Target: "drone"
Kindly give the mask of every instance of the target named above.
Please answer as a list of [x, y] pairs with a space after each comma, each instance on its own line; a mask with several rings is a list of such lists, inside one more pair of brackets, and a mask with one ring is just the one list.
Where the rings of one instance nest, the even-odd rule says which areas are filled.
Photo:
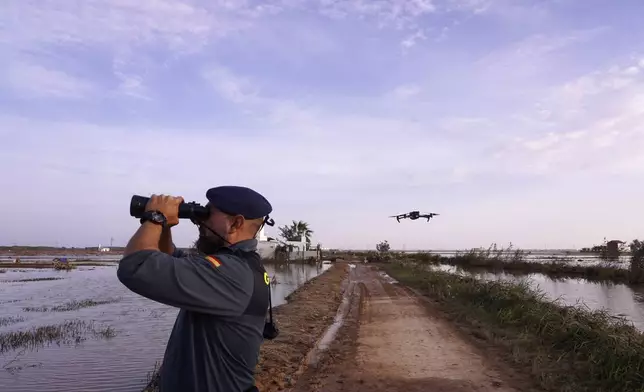
[[416, 220], [422, 217], [422, 218], [426, 218], [429, 223], [429, 220], [435, 216], [440, 215], [436, 213], [421, 214], [419, 211], [412, 211], [408, 213], [391, 216], [389, 217], [394, 218], [400, 223], [401, 218], [402, 219], [407, 219]]

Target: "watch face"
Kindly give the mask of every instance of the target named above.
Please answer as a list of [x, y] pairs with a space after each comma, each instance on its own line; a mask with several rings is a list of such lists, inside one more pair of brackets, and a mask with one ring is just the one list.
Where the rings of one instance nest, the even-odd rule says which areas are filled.
[[167, 221], [165, 217], [161, 212], [157, 211], [146, 211], [141, 218], [140, 222], [141, 222], [142, 225], [145, 221], [148, 221], [165, 226]]
[[165, 219], [164, 215], [158, 212], [154, 211], [153, 213], [152, 211], [151, 218], [152, 220], [159, 223], [163, 223], [165, 220]]

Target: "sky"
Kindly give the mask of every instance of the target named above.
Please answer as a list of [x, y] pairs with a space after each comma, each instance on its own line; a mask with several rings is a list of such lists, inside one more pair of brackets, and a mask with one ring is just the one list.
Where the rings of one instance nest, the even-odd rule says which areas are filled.
[[[218, 185], [246, 185], [260, 192], [271, 201], [276, 226], [266, 231], [275, 237], [278, 227], [294, 220], [307, 221], [322, 247], [372, 249], [384, 239], [395, 249], [462, 249], [496, 244], [528, 248], [578, 248], [601, 243], [604, 238], [627, 240], [644, 237], [643, 211], [644, 181], [644, 2], [637, 0], [157, 0], [4, 0], [0, 4], [0, 161], [2, 173], [0, 244], [69, 246], [124, 245], [139, 225], [128, 213], [131, 195], [173, 194], [205, 204], [205, 190]], [[173, 229], [176, 245], [187, 246], [196, 238], [197, 229], [188, 221]], [[429, 223], [423, 220], [397, 222], [387, 216], [413, 210], [440, 213]]]

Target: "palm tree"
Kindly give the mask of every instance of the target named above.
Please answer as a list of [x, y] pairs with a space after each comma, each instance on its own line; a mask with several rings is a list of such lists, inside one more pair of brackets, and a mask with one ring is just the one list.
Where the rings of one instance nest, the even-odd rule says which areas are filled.
[[297, 222], [293, 221], [293, 223], [300, 239], [301, 241], [301, 236], [304, 235], [307, 245], [310, 245], [313, 232], [309, 227], [308, 223], [307, 223], [303, 221], [299, 221]]
[[308, 223], [301, 221], [292, 221], [292, 224], [289, 226], [283, 226], [278, 228], [280, 231], [280, 236], [286, 241], [301, 241], [303, 235], [308, 247], [311, 242], [311, 238], [313, 231], [309, 227]]

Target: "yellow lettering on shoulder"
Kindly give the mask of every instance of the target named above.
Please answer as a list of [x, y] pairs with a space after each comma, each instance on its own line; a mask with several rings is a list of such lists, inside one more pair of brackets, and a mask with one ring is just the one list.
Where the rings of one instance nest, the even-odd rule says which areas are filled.
[[269, 285], [270, 283], [270, 281], [269, 276], [267, 272], [265, 272], [264, 275], [264, 280], [266, 285]]
[[219, 260], [212, 256], [206, 256], [205, 259], [207, 260], [216, 267], [220, 267], [221, 266], [221, 262]]

